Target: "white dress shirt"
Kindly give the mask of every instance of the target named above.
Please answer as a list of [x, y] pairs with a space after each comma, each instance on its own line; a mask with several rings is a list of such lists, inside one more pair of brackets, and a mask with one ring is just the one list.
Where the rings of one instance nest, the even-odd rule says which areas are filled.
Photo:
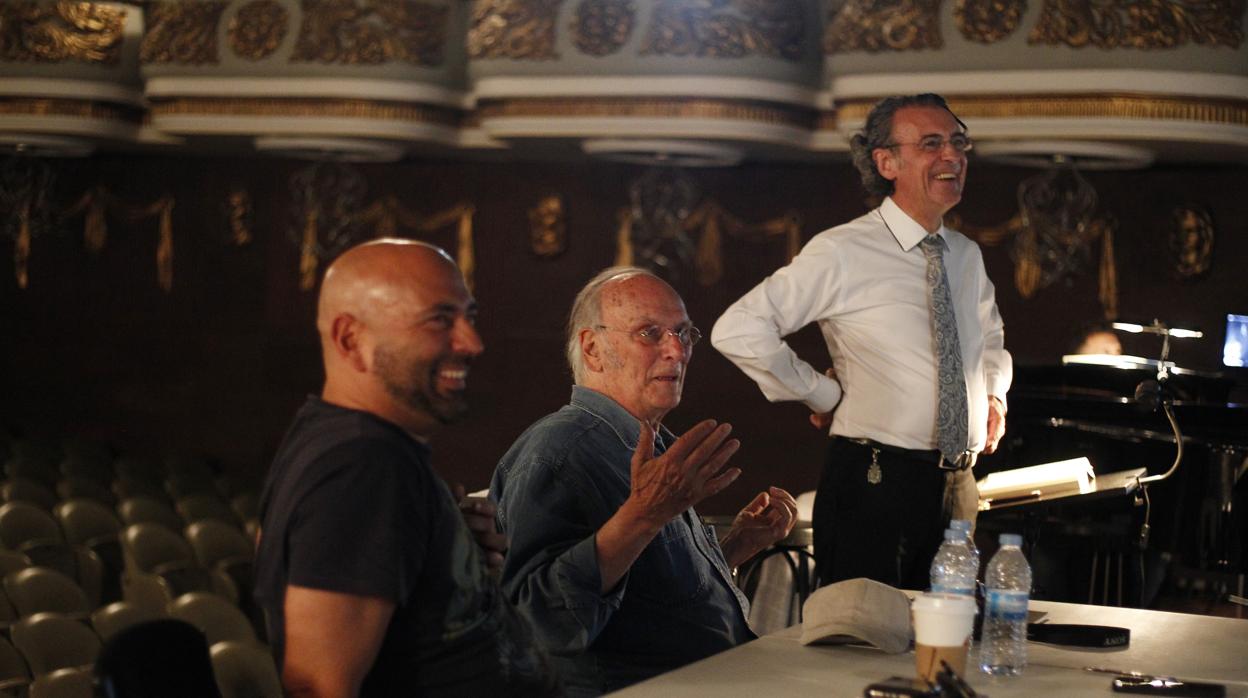
[[[853, 221], [816, 235], [789, 265], [777, 271], [728, 308], [712, 328], [711, 343], [755, 381], [770, 401], [800, 400], [816, 412], [835, 410], [830, 433], [914, 449], [935, 449], [938, 371], [928, 300], [926, 260], [919, 243], [928, 233], [888, 197], [880, 207]], [[1012, 359], [1003, 347], [1003, 325], [978, 245], [963, 235], [942, 225], [938, 232], [947, 244], [944, 257], [957, 323], [969, 404], [969, 449], [980, 452], [985, 445], [989, 395], [1004, 399], [1012, 379]], [[782, 338], [813, 322], [818, 322], [838, 377], [834, 381], [798, 357]]]

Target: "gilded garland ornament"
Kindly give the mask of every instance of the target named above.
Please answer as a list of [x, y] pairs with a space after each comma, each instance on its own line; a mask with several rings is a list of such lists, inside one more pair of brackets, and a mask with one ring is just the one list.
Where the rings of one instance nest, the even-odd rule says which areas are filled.
[[231, 19], [228, 26], [228, 38], [232, 49], [238, 56], [254, 61], [261, 60], [273, 54], [281, 44], [287, 33], [289, 14], [283, 6], [274, 0], [256, 0], [242, 6]]
[[1242, 17], [1245, 11], [1245, 0], [1043, 0], [1041, 14], [1027, 41], [1033, 44], [1064, 45], [1079, 48], [1090, 45], [1102, 48], [1168, 49], [1190, 44], [1239, 48], [1243, 41]]
[[145, 64], [179, 64], [192, 65], [215, 64], [219, 62], [218, 39], [218, 27], [227, 2], [176, 2], [160, 0], [153, 0], [145, 5], [145, 18], [146, 26], [140, 49], [140, 61]]
[[551, 194], [540, 199], [536, 205], [528, 211], [530, 226], [530, 248], [535, 255], [546, 258], [556, 257], [567, 248], [567, 231], [566, 216], [562, 198], [556, 194]]
[[797, 62], [802, 58], [804, 29], [803, 3], [799, 0], [660, 0], [654, 7], [651, 23], [641, 50], [642, 54], [734, 58], [757, 55]]
[[846, 0], [828, 20], [823, 39], [823, 51], [828, 55], [858, 51], [870, 52], [933, 49], [941, 48], [943, 44], [938, 15], [940, 0]]
[[954, 9], [954, 20], [961, 34], [968, 40], [988, 44], [997, 42], [1012, 34], [1017, 28], [1026, 9], [1026, 0], [957, 0]]
[[50, 5], [29, 0], [0, 3], [0, 59], [7, 61], [28, 61], [50, 63], [73, 61], [109, 65], [116, 65], [120, 60], [126, 11], [88, 2], [61, 1]]
[[633, 0], [582, 0], [578, 6], [570, 27], [572, 42], [582, 53], [597, 56], [603, 56], [617, 52], [628, 40], [634, 27], [636, 10]]
[[503, 58], [533, 60], [557, 59], [559, 55], [555, 49], [555, 29], [557, 16], [563, 0], [475, 0], [467, 40], [468, 56], [473, 59], [488, 59]]
[[353, 65], [375, 65], [393, 62], [403, 62], [425, 66], [437, 66], [443, 63], [449, 7], [411, 0], [304, 0], [302, 21], [297, 42], [290, 61]]

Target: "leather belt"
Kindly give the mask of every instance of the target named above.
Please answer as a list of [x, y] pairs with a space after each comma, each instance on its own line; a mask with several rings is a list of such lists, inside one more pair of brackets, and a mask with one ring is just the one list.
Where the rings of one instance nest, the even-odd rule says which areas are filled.
[[943, 470], [958, 471], [973, 467], [977, 459], [978, 453], [969, 450], [961, 452], [956, 460], [948, 460], [938, 449], [909, 449], [885, 444], [868, 439], [839, 436], [833, 437], [858, 445], [897, 455], [909, 459], [933, 465]]

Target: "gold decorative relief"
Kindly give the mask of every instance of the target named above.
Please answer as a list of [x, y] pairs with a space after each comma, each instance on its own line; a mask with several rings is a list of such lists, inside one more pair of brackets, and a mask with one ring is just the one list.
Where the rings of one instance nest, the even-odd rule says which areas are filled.
[[797, 61], [801, 59], [804, 28], [803, 3], [799, 0], [660, 0], [654, 7], [651, 24], [642, 47], [642, 54], [687, 56], [730, 57], [735, 58], [754, 55]]
[[232, 49], [239, 56], [253, 61], [263, 59], [273, 54], [286, 36], [289, 14], [283, 6], [274, 0], [256, 0], [244, 5], [231, 19], [228, 26], [228, 38]]
[[679, 97], [675, 98], [529, 98], [509, 100], [484, 100], [478, 103], [476, 115], [481, 119], [520, 117], [550, 117], [554, 118], [583, 117], [677, 118], [682, 119], [717, 119], [742, 121], [807, 129], [813, 128], [815, 122], [814, 113], [805, 109], [747, 100]]
[[566, 249], [567, 241], [566, 217], [562, 198], [554, 193], [543, 198], [527, 212], [530, 224], [530, 249], [539, 257], [556, 257]]
[[312, 62], [354, 65], [374, 65], [391, 62], [404, 62], [426, 66], [437, 66], [443, 62], [449, 6], [406, 0], [303, 0], [303, 20], [291, 62]]
[[475, 59], [507, 58], [533, 60], [546, 60], [559, 58], [555, 48], [555, 28], [558, 12], [563, 0], [475, 0], [467, 40], [468, 57]]
[[859, 51], [869, 52], [936, 49], [943, 45], [938, 16], [940, 0], [846, 0], [826, 24], [822, 47], [826, 55]]
[[1026, 0], [956, 0], [954, 11], [955, 23], [963, 36], [969, 40], [987, 44], [999, 41], [1013, 33], [1017, 28], [1026, 9]]
[[1162, 49], [1178, 47], [1189, 43], [1237, 48], [1243, 43], [1242, 19], [1245, 9], [1245, 0], [1044, 0], [1040, 17], [1028, 38], [1029, 43], [1081, 47], [1090, 45], [1102, 48]]
[[1215, 230], [1210, 213], [1205, 208], [1189, 205], [1180, 205], [1171, 211], [1169, 236], [1169, 245], [1173, 258], [1173, 272], [1180, 279], [1192, 279], [1204, 275], [1211, 267], [1215, 234]]
[[582, 53], [598, 56], [606, 55], [617, 52], [628, 40], [634, 27], [636, 10], [633, 0], [581, 0], [570, 26], [572, 42]]
[[23, 0], [0, 3], [0, 58], [7, 61], [63, 62], [72, 61], [110, 65], [116, 64], [120, 61], [126, 11], [88, 2], [73, 2], [63, 1], [50, 4]]
[[217, 38], [220, 19], [227, 3], [218, 1], [208, 2], [178, 2], [153, 0], [145, 5], [146, 27], [140, 49], [140, 62], [147, 64], [187, 64], [191, 65], [214, 64], [219, 62], [218, 42]]

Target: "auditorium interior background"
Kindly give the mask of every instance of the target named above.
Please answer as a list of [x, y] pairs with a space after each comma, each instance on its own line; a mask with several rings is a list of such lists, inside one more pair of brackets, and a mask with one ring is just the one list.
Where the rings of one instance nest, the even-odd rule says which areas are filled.
[[[876, 100], [891, 94], [940, 92], [976, 139], [963, 199], [946, 221], [981, 244], [1017, 368], [1001, 453], [981, 460], [979, 475], [1086, 455], [1099, 475], [1143, 468], [1145, 476], [1165, 474], [1176, 458], [1169, 408], [1183, 435], [1184, 455], [1173, 475], [1139, 490], [991, 508], [980, 515], [980, 531], [1025, 530], [1032, 546], [1038, 598], [1243, 614], [1227, 595], [1243, 596], [1248, 413], [1245, 323], [1248, 310], [1248, 9], [1244, 0], [1031, 0], [166, 0], [128, 3], [24, 0], [0, 4], [0, 451], [56, 454], [63, 443], [94, 442], [113, 455], [204, 457], [222, 478], [258, 483], [295, 409], [322, 381], [314, 317], [318, 276], [337, 252], [383, 233], [431, 241], [450, 251], [473, 286], [486, 350], [469, 375], [472, 414], [436, 437], [434, 464], [448, 480], [483, 489], [497, 460], [525, 426], [566, 402], [572, 381], [562, 358], [564, 323], [575, 291], [599, 269], [621, 261], [653, 268], [683, 294], [692, 320], [706, 333], [726, 306], [784, 263], [813, 235], [872, 208], [848, 157], [848, 141]], [[800, 404], [768, 404], [754, 384], [706, 344], [695, 350], [681, 406], [667, 418], [677, 432], [706, 417], [732, 422], [741, 441], [739, 482], [701, 507], [703, 514], [730, 514], [767, 483], [798, 492], [814, 489], [825, 443]], [[1067, 359], [1081, 331], [1111, 325], [1129, 358]], [[828, 360], [816, 328], [796, 337], [799, 352], [821, 368]]]

